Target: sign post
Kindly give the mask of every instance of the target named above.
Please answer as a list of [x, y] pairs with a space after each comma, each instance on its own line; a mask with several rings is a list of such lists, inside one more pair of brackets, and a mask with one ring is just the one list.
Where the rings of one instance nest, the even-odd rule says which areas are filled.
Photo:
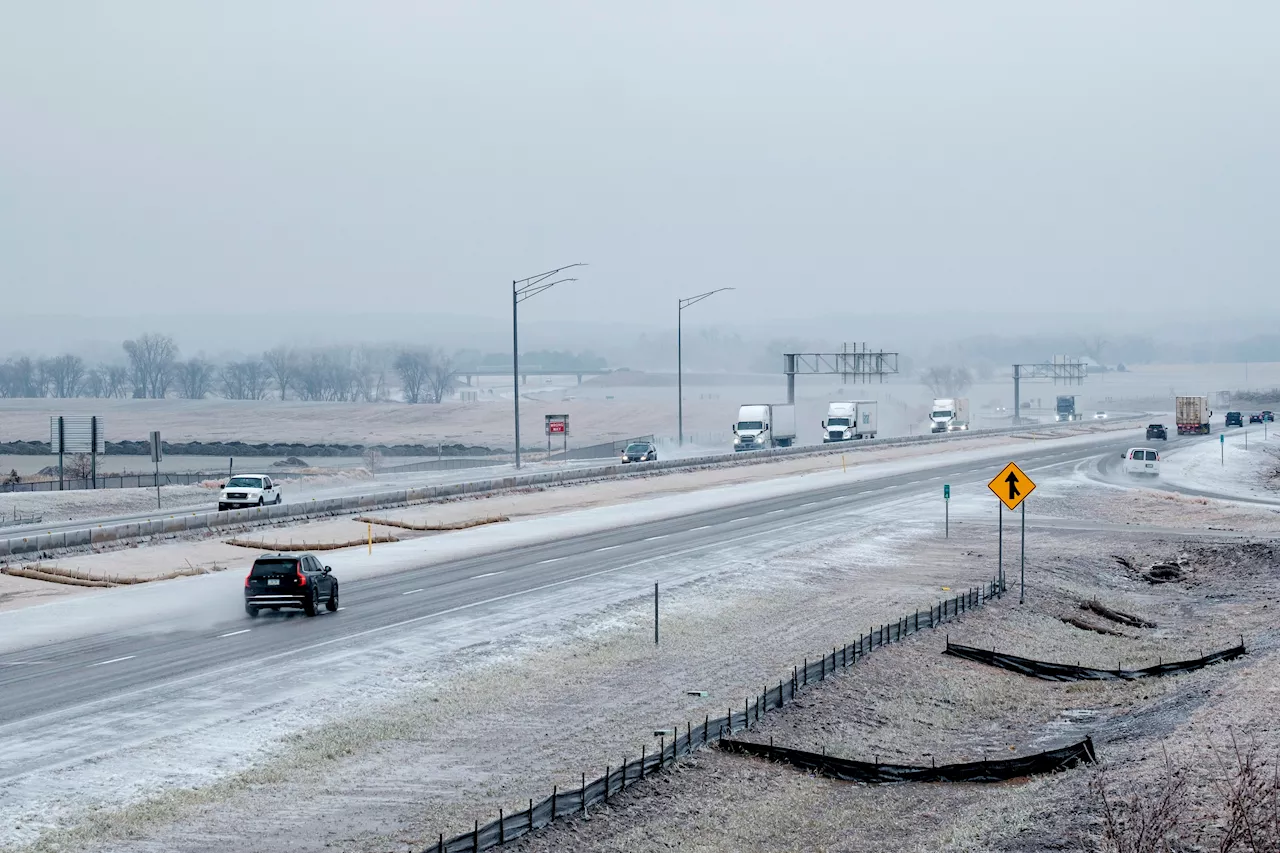
[[157, 501], [157, 509], [161, 508], [160, 486], [158, 466], [163, 457], [162, 448], [161, 435], [159, 431], [151, 431], [150, 436], [150, 445], [151, 459], [154, 463], [155, 477], [155, 482]]
[[1036, 484], [1015, 463], [1011, 462], [987, 485], [1000, 501], [1000, 517], [999, 532], [1000, 540], [999, 555], [1000, 588], [1004, 592], [1003, 567], [1003, 512], [1006, 507], [1012, 511], [1022, 506], [1021, 541], [1020, 595], [1020, 603], [1025, 603], [1025, 507], [1024, 502], [1027, 496], [1036, 488]]
[[944, 484], [943, 497], [944, 495], [944, 504], [945, 534], [944, 538], [949, 538], [949, 508], [950, 488], [950, 484]]
[[96, 461], [99, 454], [105, 453], [104, 427], [103, 418], [96, 416], [50, 416], [51, 451], [59, 456], [59, 490], [65, 488], [64, 467], [65, 453], [90, 455], [89, 488], [96, 488]]
[[567, 439], [569, 432], [569, 414], [550, 414], [545, 416], [545, 428], [548, 441], [548, 461], [551, 453], [551, 439], [554, 434], [562, 437], [565, 457], [567, 462]]
[[1220, 466], [1225, 467], [1225, 433], [1220, 434]]

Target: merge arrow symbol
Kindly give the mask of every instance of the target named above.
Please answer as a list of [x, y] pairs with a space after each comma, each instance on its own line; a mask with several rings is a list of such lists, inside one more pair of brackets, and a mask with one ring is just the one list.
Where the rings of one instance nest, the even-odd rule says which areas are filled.
[[1010, 472], [1005, 481], [1009, 487], [1009, 500], [1011, 501], [1018, 497], [1021, 493], [1017, 486], [1019, 479], [1015, 473]]

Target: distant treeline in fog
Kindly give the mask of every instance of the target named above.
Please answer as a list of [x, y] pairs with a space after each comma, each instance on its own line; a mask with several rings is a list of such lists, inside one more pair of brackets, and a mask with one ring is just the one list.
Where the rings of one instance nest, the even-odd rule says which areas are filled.
[[[492, 370], [511, 367], [511, 355], [462, 350], [450, 354], [430, 346], [325, 346], [313, 348], [273, 347], [255, 356], [215, 362], [200, 355], [184, 359], [172, 336], [147, 334], [123, 343], [119, 361], [91, 364], [75, 353], [46, 357], [13, 357], [0, 364], [0, 398], [166, 398], [202, 399], [211, 396], [237, 400], [294, 399], [313, 401], [392, 401], [440, 403], [452, 394], [460, 376], [471, 370]], [[605, 369], [608, 363], [598, 355], [553, 351], [532, 351], [522, 354], [522, 368], [565, 371]]]

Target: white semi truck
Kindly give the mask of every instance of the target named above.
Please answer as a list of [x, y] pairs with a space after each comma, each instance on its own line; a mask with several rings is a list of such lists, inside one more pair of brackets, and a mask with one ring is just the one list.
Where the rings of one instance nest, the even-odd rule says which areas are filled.
[[824, 443], [861, 439], [875, 438], [878, 431], [878, 409], [876, 401], [862, 400], [858, 401], [831, 401], [829, 405], [826, 419], [822, 421], [823, 439]]
[[1207, 434], [1211, 433], [1210, 420], [1213, 413], [1209, 405], [1209, 400], [1207, 396], [1180, 396], [1175, 396], [1175, 419], [1178, 434]]
[[795, 406], [788, 404], [747, 404], [740, 407], [737, 421], [733, 426], [733, 447], [735, 451], [741, 451], [777, 447], [789, 447], [795, 442], [796, 433]]
[[934, 400], [930, 416], [932, 433], [941, 433], [965, 430], [969, 429], [969, 407], [967, 398], [939, 398]]

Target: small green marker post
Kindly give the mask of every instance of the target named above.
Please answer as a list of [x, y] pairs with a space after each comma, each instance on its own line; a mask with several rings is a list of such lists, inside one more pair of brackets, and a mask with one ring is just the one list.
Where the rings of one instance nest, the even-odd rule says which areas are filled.
[[950, 488], [950, 484], [944, 484], [943, 494], [944, 496], [944, 510], [945, 538], [949, 538], [949, 510]]

